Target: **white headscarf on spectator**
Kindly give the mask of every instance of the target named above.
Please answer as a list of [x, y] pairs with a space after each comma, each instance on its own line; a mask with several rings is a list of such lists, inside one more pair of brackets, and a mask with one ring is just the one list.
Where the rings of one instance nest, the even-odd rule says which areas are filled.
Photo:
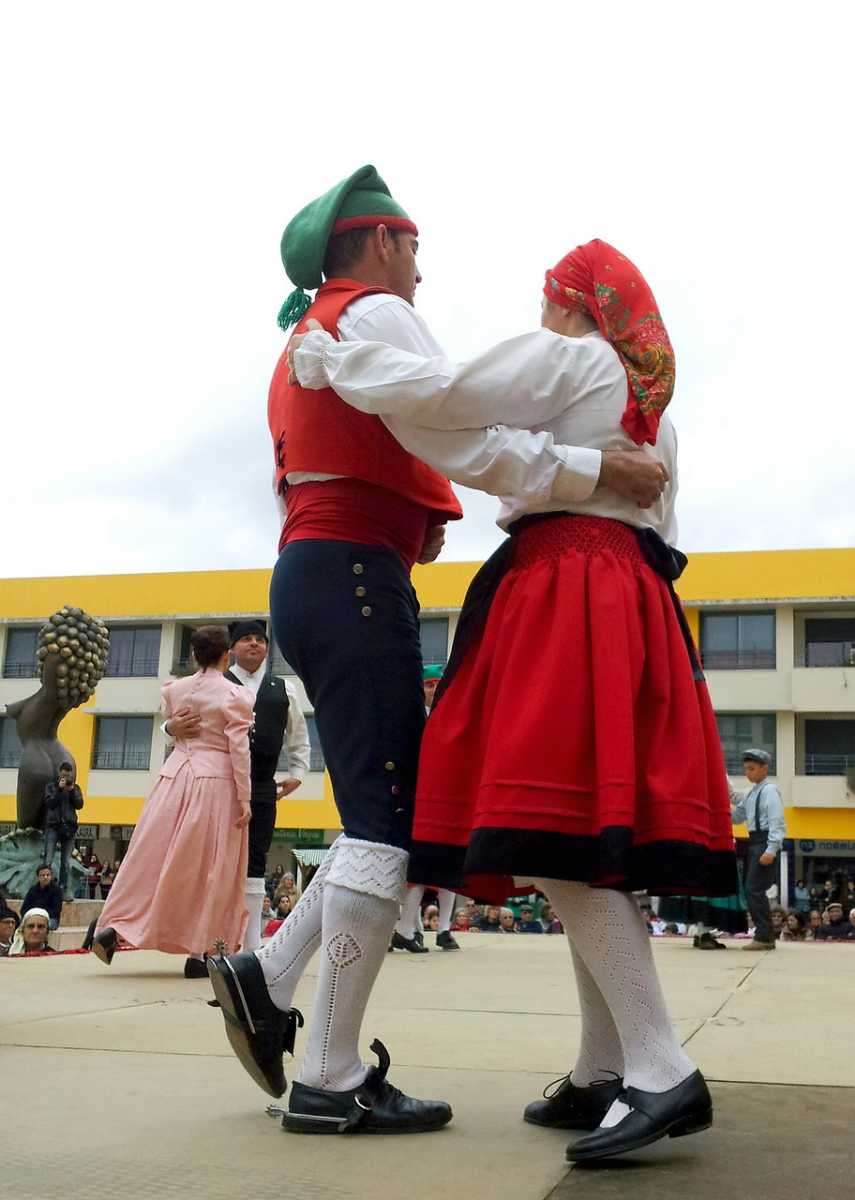
[[27, 910], [26, 914], [22, 918], [13, 938], [8, 954], [9, 957], [18, 955], [19, 956], [25, 954], [25, 947], [23, 935], [24, 925], [31, 915], [43, 916], [47, 922], [49, 928], [50, 915], [44, 908], [34, 907]]

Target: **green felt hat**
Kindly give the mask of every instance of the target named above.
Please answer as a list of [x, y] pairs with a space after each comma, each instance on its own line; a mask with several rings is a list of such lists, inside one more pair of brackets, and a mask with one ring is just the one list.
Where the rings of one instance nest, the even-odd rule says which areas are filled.
[[424, 682], [441, 680], [444, 672], [444, 667], [440, 664], [425, 664], [423, 667], [423, 680]]
[[322, 283], [322, 267], [330, 236], [353, 229], [372, 227], [382, 223], [394, 229], [403, 229], [417, 235], [417, 228], [400, 205], [393, 199], [386, 184], [371, 164], [360, 168], [327, 192], [304, 207], [288, 224], [281, 239], [281, 256], [287, 274], [296, 287], [281, 308], [277, 322], [283, 330], [302, 319], [311, 302], [303, 289], [317, 289]]

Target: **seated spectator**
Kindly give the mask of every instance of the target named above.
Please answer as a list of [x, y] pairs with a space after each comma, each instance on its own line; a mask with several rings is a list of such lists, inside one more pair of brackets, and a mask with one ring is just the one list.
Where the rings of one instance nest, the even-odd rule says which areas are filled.
[[663, 935], [670, 936], [679, 936], [681, 932], [678, 923], [674, 922], [664, 924]]
[[273, 901], [275, 906], [283, 895], [289, 896], [292, 909], [299, 900], [301, 894], [295, 883], [295, 878], [292, 872], [284, 872], [274, 892]]
[[512, 934], [517, 933], [516, 923], [513, 912], [510, 908], [501, 908], [499, 916], [499, 933]]
[[439, 909], [437, 905], [433, 904], [428, 904], [424, 909], [422, 915], [422, 920], [423, 928], [428, 929], [435, 928], [431, 923], [436, 917], [438, 928]]
[[811, 904], [811, 895], [803, 880], [800, 880], [796, 883], [794, 891], [795, 907], [797, 911], [803, 914], [807, 914], [810, 910]]
[[544, 933], [559, 934], [563, 934], [564, 931], [561, 923], [555, 916], [552, 906], [548, 903], [544, 903], [541, 909], [539, 920]]
[[816, 932], [823, 925], [822, 915], [817, 909], [811, 909], [809, 916], [805, 936], [805, 940], [814, 940]]
[[63, 901], [63, 892], [54, 879], [52, 868], [46, 864], [42, 864], [37, 871], [37, 881], [28, 891], [21, 906], [21, 918], [32, 908], [41, 908], [47, 912], [51, 930], [56, 929], [60, 923]]
[[43, 908], [31, 907], [22, 918], [20, 925], [14, 936], [12, 943], [8, 952], [8, 957], [54, 953], [48, 942], [50, 919], [48, 911]]
[[500, 910], [498, 906], [487, 906], [484, 915], [477, 921], [477, 928], [482, 932], [498, 932], [500, 928]]
[[855, 940], [855, 908], [850, 910], [849, 917], [849, 923], [850, 927], [848, 933], [848, 939]]
[[785, 941], [804, 941], [806, 934], [804, 916], [800, 911], [796, 910], [787, 914], [785, 925], [780, 934], [780, 940]]
[[287, 893], [283, 893], [279, 898], [276, 907], [275, 917], [281, 921], [285, 919], [289, 915], [293, 907], [291, 896]]
[[19, 922], [16, 914], [11, 910], [0, 911], [0, 957], [5, 956], [9, 953], [15, 934]]
[[517, 924], [517, 932], [522, 933], [533, 933], [542, 934], [544, 931], [540, 921], [535, 920], [534, 909], [532, 905], [528, 904], [524, 904], [520, 906], [520, 915]]
[[265, 895], [262, 902], [262, 929], [267, 922], [273, 918], [273, 911], [270, 896]]
[[439, 931], [440, 921], [438, 912], [432, 914], [427, 920], [424, 926], [428, 931], [437, 932]]
[[465, 909], [459, 909], [454, 915], [451, 927], [452, 932], [459, 932], [468, 931], [470, 926], [470, 919]]
[[771, 916], [771, 920], [774, 936], [776, 940], [780, 937], [786, 923], [787, 914], [785, 909], [778, 905], [773, 905], [770, 910]]
[[814, 940], [841, 940], [848, 939], [851, 925], [844, 917], [843, 906], [837, 901], [828, 904], [827, 915], [827, 921], [814, 933]]

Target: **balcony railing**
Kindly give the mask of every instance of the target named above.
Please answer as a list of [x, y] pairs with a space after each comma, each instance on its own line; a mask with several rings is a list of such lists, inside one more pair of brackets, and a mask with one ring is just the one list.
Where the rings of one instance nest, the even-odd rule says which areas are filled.
[[31, 661], [23, 662], [7, 662], [4, 667], [3, 674], [5, 678], [34, 678], [38, 676], [38, 668], [35, 658]]
[[105, 674], [106, 677], [156, 677], [158, 673], [159, 657], [155, 656], [130, 661], [108, 664]]
[[96, 750], [93, 759], [93, 769], [118, 770], [141, 770], [148, 771], [150, 766], [150, 748], [143, 749], [105, 750]]
[[[725, 763], [727, 774], [731, 776], [740, 776], [744, 774], [744, 760], [741, 753], [737, 754], [731, 754], [725, 753]], [[774, 756], [768, 773], [773, 776], [776, 774], [776, 764]]]
[[705, 669], [718, 670], [757, 669], [776, 669], [776, 655], [774, 650], [741, 650], [737, 651], [723, 650], [707, 650], [702, 652], [702, 662]]
[[839, 776], [846, 775], [855, 770], [855, 753], [851, 754], [846, 753], [834, 754], [823, 753], [825, 754], [806, 754], [804, 762], [804, 774], [810, 776]]

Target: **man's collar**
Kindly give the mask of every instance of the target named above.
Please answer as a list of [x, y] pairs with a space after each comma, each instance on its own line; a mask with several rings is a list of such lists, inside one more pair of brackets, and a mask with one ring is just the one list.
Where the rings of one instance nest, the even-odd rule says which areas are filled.
[[241, 679], [253, 680], [264, 674], [267, 668], [267, 658], [265, 658], [259, 667], [255, 672], [250, 672], [244, 668], [240, 667], [237, 663], [231, 666], [230, 670]]

